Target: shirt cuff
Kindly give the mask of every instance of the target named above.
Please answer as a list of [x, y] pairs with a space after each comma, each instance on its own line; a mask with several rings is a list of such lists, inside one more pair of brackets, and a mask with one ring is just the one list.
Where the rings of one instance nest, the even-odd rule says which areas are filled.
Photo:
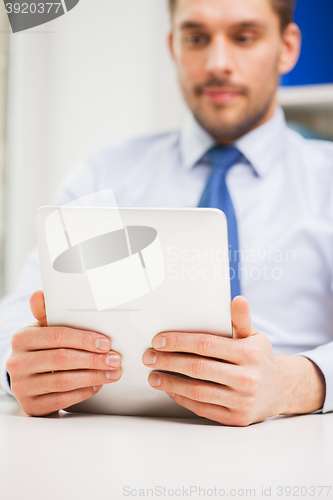
[[303, 356], [314, 362], [321, 371], [325, 379], [326, 387], [326, 392], [324, 404], [321, 410], [317, 410], [317, 412], [327, 413], [333, 411], [333, 341], [331, 343], [324, 345], [318, 347], [312, 350], [299, 353], [295, 355]]
[[6, 391], [6, 393], [14, 397], [10, 387], [7, 375], [6, 364], [6, 363], [8, 359], [11, 354], [11, 349], [10, 349], [4, 353], [0, 360], [0, 385], [2, 389]]

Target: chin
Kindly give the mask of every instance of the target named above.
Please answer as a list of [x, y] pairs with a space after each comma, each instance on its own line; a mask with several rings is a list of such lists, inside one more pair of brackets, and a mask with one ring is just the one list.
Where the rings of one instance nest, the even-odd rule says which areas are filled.
[[211, 135], [217, 140], [233, 141], [243, 136], [257, 126], [258, 126], [267, 112], [269, 105], [262, 106], [260, 109], [232, 109], [232, 106], [228, 105], [214, 105], [213, 109], [204, 109], [201, 107], [196, 109], [192, 109], [193, 114], [200, 125]]
[[244, 116], [239, 117], [232, 114], [232, 116], [228, 113], [226, 113], [222, 116], [212, 116], [200, 114], [195, 116], [200, 125], [211, 135], [217, 139], [228, 139], [232, 140], [240, 137], [248, 131], [249, 127], [247, 120], [244, 121]]

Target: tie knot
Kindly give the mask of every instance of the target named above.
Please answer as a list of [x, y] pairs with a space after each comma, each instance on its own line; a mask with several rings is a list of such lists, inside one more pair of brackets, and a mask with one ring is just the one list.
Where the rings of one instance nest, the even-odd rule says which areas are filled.
[[242, 153], [236, 148], [232, 146], [216, 146], [208, 151], [208, 157], [209, 157], [213, 167], [214, 168], [222, 169], [226, 171], [240, 160]]

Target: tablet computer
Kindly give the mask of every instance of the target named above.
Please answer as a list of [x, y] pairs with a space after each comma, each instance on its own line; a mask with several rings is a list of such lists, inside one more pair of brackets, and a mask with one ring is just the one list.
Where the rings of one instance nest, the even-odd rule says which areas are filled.
[[68, 411], [125, 415], [160, 416], [168, 417], [195, 416], [192, 412], [179, 406], [163, 392], [151, 388], [147, 380], [150, 370], [142, 364], [142, 355], [151, 345], [151, 340], [156, 334], [164, 331], [205, 332], [218, 335], [231, 336], [229, 259], [226, 216], [220, 210], [200, 208], [112, 208], [62, 206], [64, 207], [41, 207], [36, 214], [37, 237], [47, 316], [49, 326], [59, 325], [99, 332], [111, 337], [113, 349], [122, 355], [122, 377], [118, 382], [106, 385], [92, 398], [69, 408]]

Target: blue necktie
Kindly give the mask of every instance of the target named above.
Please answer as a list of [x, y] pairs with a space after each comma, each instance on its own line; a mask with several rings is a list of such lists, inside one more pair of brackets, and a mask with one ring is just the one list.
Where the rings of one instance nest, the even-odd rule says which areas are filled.
[[206, 207], [217, 208], [223, 211], [227, 217], [228, 227], [229, 252], [230, 260], [230, 273], [231, 295], [232, 299], [241, 293], [239, 274], [239, 248], [237, 226], [237, 222], [233, 205], [226, 183], [226, 176], [229, 169], [239, 161], [242, 155], [235, 147], [216, 146], [208, 151], [208, 156], [211, 162], [213, 169], [210, 177], [205, 188], [199, 203], [199, 207]]

